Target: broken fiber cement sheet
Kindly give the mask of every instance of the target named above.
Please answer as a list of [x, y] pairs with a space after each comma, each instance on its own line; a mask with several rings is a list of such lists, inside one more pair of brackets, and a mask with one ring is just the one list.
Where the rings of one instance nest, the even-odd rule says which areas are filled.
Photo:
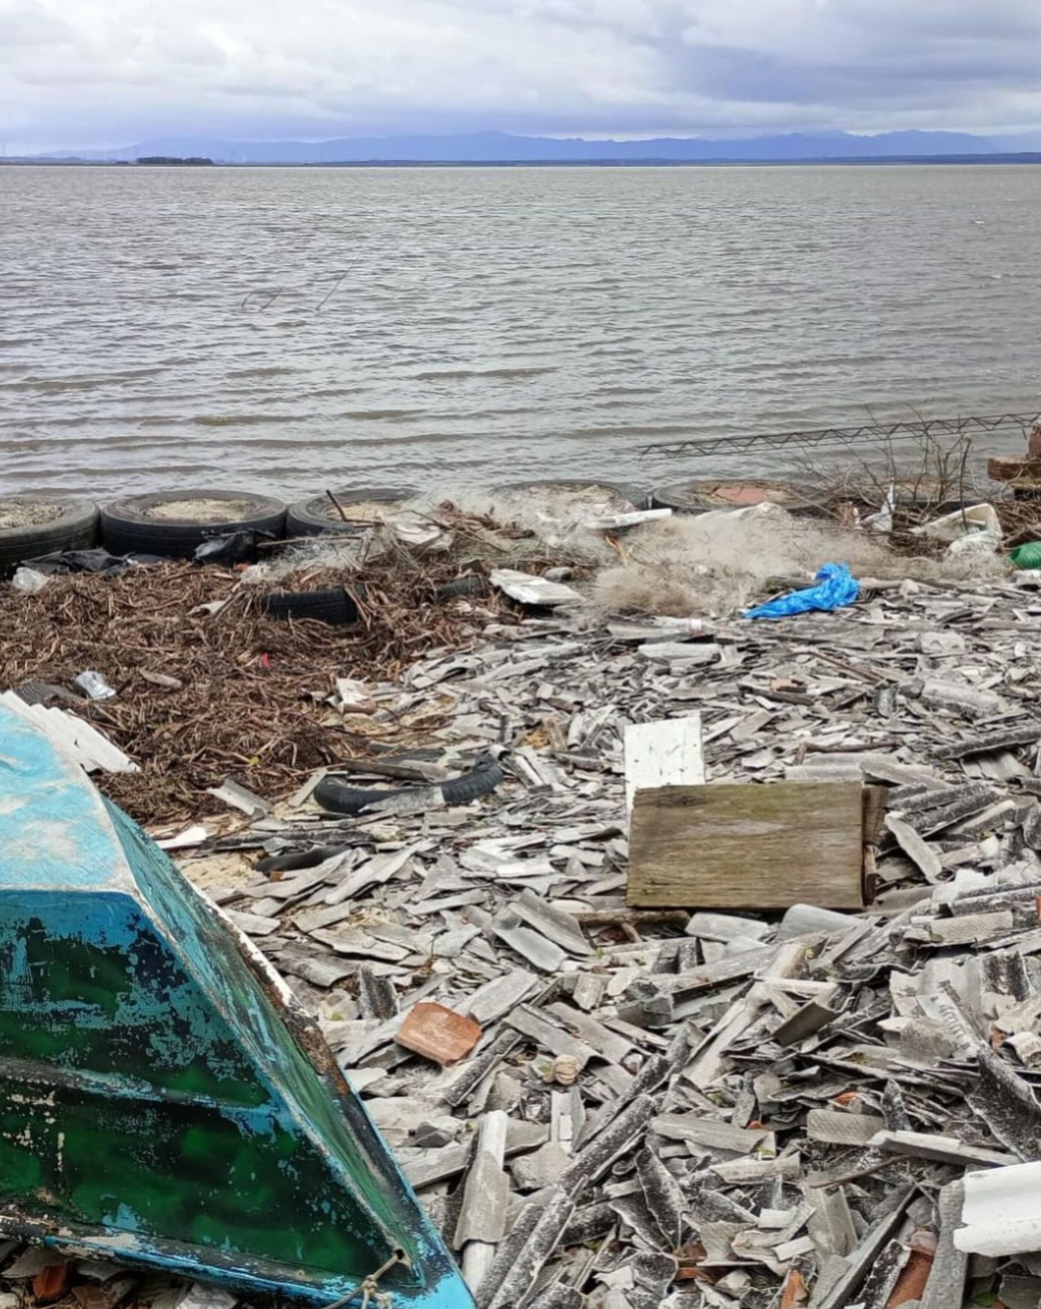
[[1041, 1251], [1041, 1162], [1032, 1162], [966, 1174], [964, 1181], [963, 1226], [954, 1233], [954, 1246], [962, 1252], [994, 1257]]

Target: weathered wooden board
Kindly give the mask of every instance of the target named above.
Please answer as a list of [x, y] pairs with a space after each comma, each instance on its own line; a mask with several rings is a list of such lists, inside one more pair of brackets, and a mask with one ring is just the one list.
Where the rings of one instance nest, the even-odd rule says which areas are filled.
[[781, 909], [800, 902], [836, 909], [862, 908], [863, 825], [860, 783], [779, 783], [765, 785], [735, 784], [666, 787], [638, 791], [632, 815], [627, 899], [630, 906]]

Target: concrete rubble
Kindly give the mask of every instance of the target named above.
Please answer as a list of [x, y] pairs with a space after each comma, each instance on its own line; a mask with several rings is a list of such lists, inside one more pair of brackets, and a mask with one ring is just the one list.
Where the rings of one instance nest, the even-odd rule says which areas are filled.
[[[392, 718], [434, 694], [453, 698], [452, 722], [394, 758], [398, 774], [350, 784], [405, 788], [467, 771], [481, 755], [498, 759], [507, 781], [473, 805], [337, 818], [314, 809], [311, 783], [272, 813], [234, 793], [239, 828], [231, 835], [165, 833], [182, 867], [273, 962], [309, 1009], [459, 1260], [480, 1309], [827, 1309], [1041, 1304], [1041, 1209], [1016, 1171], [1041, 1159], [1041, 932], [1041, 598], [1028, 574], [979, 583], [879, 585], [854, 608], [771, 623], [719, 620], [707, 636], [620, 617], [593, 625], [565, 610], [488, 630], [481, 649], [430, 655], [395, 684], [350, 685], [338, 707], [345, 717]], [[634, 725], [701, 717], [700, 758], [707, 782], [858, 781], [886, 792], [866, 858], [869, 907], [852, 915], [797, 904], [783, 914], [628, 908], [625, 737]], [[113, 1309], [127, 1298], [169, 1309], [228, 1309], [226, 1293], [162, 1286], [151, 1298], [122, 1268], [80, 1266], [72, 1293], [84, 1309]], [[8, 1248], [5, 1283], [52, 1303], [69, 1295], [55, 1256]], [[994, 1235], [979, 1216], [985, 1177], [1035, 1250]]]

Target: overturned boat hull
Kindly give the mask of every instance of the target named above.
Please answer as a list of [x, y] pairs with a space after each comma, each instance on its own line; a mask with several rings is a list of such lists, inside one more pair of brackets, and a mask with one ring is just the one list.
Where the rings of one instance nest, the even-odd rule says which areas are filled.
[[259, 953], [128, 818], [101, 797], [79, 768], [19, 715], [0, 709], [0, 1230], [71, 1252], [99, 1255], [316, 1303], [361, 1298], [361, 1281], [381, 1270], [378, 1284], [398, 1308], [471, 1309], [472, 1300], [450, 1256], [318, 1031]]

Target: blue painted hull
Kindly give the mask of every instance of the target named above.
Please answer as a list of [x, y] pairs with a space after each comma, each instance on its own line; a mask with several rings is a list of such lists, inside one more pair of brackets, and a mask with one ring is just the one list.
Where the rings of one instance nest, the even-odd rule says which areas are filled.
[[342, 1299], [399, 1250], [403, 1256], [379, 1281], [398, 1309], [472, 1309], [472, 1300], [451, 1258], [318, 1031], [259, 954], [127, 817], [103, 800], [79, 769], [18, 715], [0, 709], [0, 1228], [70, 1252], [98, 1255], [320, 1304]]

